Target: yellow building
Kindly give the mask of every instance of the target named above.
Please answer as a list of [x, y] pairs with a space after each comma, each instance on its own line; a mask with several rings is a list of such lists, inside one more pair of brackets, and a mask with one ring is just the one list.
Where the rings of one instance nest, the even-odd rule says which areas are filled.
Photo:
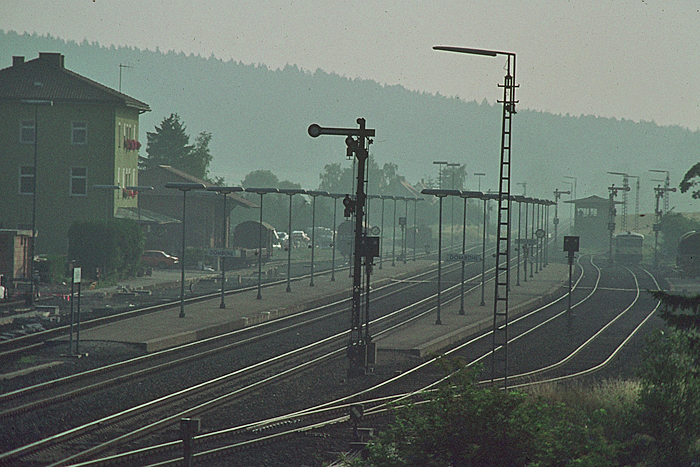
[[151, 110], [147, 104], [70, 71], [64, 65], [64, 56], [59, 53], [40, 53], [38, 58], [27, 61], [22, 57], [12, 57], [12, 66], [0, 70], [0, 185], [4, 188], [0, 204], [0, 228], [30, 230], [35, 226], [36, 238], [36, 253], [65, 253], [67, 249], [67, 231], [75, 220], [112, 218], [119, 208], [136, 207], [137, 199], [125, 187], [138, 185], [139, 114]]

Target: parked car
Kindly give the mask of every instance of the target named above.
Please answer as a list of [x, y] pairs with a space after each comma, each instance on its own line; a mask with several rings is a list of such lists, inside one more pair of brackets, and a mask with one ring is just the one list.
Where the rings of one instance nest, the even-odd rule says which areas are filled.
[[277, 233], [279, 241], [279, 245], [280, 244], [282, 248], [287, 249], [289, 244], [289, 236], [287, 232], [279, 231]]
[[298, 231], [293, 231], [291, 235], [292, 245], [295, 248], [308, 246], [311, 240], [309, 236], [303, 231], [297, 230]]
[[179, 261], [177, 257], [168, 254], [163, 251], [157, 250], [148, 250], [141, 256], [141, 260], [144, 265], [152, 267], [161, 269], [172, 268], [178, 265]]

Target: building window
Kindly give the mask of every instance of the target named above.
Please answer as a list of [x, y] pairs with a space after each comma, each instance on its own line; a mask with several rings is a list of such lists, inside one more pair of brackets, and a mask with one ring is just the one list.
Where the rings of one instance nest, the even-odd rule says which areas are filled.
[[72, 144], [87, 144], [87, 122], [72, 122], [72, 136], [71, 140]]
[[34, 193], [35, 185], [35, 170], [34, 166], [20, 166], [19, 191], [20, 194], [30, 195]]
[[35, 120], [22, 120], [20, 124], [20, 143], [34, 143], [36, 130], [35, 127]]
[[71, 170], [70, 194], [74, 196], [87, 196], [87, 169], [84, 167], [72, 167]]

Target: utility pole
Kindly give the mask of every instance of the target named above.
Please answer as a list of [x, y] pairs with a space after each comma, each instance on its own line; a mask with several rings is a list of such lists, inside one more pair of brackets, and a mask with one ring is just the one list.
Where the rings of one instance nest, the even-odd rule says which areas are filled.
[[664, 182], [664, 201], [663, 212], [669, 212], [670, 208], [670, 202], [669, 193], [676, 191], [671, 189], [670, 188], [670, 171], [666, 170], [651, 169], [650, 172], [665, 173], [666, 175]]
[[658, 269], [659, 264], [658, 257], [658, 238], [661, 226], [661, 221], [663, 217], [664, 212], [668, 211], [662, 211], [659, 206], [661, 198], [667, 196], [667, 192], [675, 192], [677, 188], [673, 188], [661, 187], [660, 185], [654, 188], [656, 201], [655, 204], [655, 221], [653, 226], [653, 230], [655, 234], [654, 257], [654, 268]]
[[609, 219], [608, 228], [610, 237], [609, 244], [609, 262], [613, 262], [613, 237], [616, 226], [615, 221], [616, 212], [614, 199], [617, 194], [620, 190], [626, 191], [630, 190], [629, 186], [625, 187], [617, 187], [613, 184], [612, 186], [608, 187], [609, 193]]
[[571, 191], [563, 191], [555, 188], [554, 192], [554, 200], [555, 212], [553, 221], [554, 229], [554, 244], [558, 246], [558, 226], [559, 222], [558, 213], [558, 203], [560, 199], [562, 194], [571, 194]]
[[623, 183], [622, 204], [621, 227], [622, 231], [627, 231], [627, 192], [630, 191], [629, 186], [629, 174], [621, 172], [608, 172], [608, 174], [619, 175], [623, 177]]

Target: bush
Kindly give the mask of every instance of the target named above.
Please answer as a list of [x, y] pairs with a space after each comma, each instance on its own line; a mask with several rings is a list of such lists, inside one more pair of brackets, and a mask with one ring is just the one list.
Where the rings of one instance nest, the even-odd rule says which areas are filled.
[[79, 221], [72, 224], [68, 233], [69, 244], [68, 253], [69, 260], [74, 262], [83, 269], [82, 273], [86, 278], [96, 279], [98, 268], [104, 271], [105, 276], [109, 277], [113, 276], [120, 277], [135, 275], [138, 269], [141, 255], [143, 251], [144, 239], [142, 229], [133, 221], [117, 219], [106, 221]]
[[521, 392], [479, 387], [475, 383], [476, 370], [463, 369], [451, 375], [429, 401], [395, 409], [396, 420], [385, 430], [369, 448], [369, 458], [365, 461], [357, 461], [355, 465], [388, 466], [444, 466], [449, 465], [472, 466], [564, 466], [571, 465], [603, 467], [616, 465], [616, 447], [605, 439], [602, 423], [583, 410], [541, 397], [528, 395]]
[[66, 266], [66, 255], [59, 255], [53, 254], [51, 255], [42, 255], [35, 259], [35, 270], [39, 277], [40, 282], [48, 283], [61, 282], [69, 275]]
[[640, 374], [643, 379], [640, 399], [641, 413], [641, 426], [645, 434], [651, 437], [654, 454], [652, 460], [658, 465], [691, 465], [691, 462], [700, 460], [700, 377], [697, 364], [697, 349], [693, 349], [688, 335], [678, 331], [663, 331], [657, 330], [649, 339], [644, 352], [644, 361]]

